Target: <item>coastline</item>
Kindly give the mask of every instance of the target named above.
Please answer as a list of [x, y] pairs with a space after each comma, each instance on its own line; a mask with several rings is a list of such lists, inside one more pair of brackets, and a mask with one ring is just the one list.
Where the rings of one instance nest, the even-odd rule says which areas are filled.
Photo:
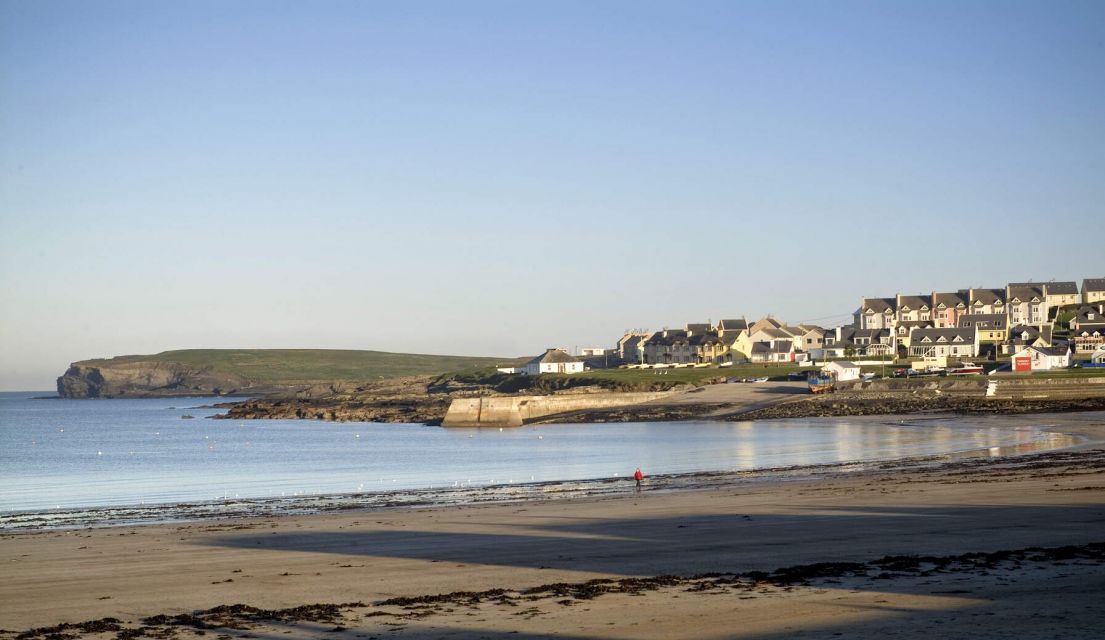
[[[475, 483], [468, 485], [290, 496], [222, 499], [171, 503], [111, 505], [9, 511], [0, 513], [0, 534], [98, 527], [118, 527], [270, 517], [306, 516], [345, 511], [369, 511], [415, 508], [431, 508], [500, 503], [521, 503], [618, 495], [631, 480], [626, 476], [615, 476], [531, 482]], [[877, 468], [911, 470], [963, 459], [1017, 456], [1105, 445], [1105, 414], [1091, 418], [1092, 422], [1065, 420], [1057, 424], [1035, 425], [1043, 431], [1034, 442], [987, 448], [983, 447], [898, 457], [848, 460], [836, 462], [730, 470], [722, 469], [650, 474], [653, 490], [688, 491], [718, 488], [740, 483], [770, 483], [838, 477]], [[917, 427], [929, 421], [958, 417], [952, 413], [916, 415], [911, 421], [900, 421], [904, 426]], [[883, 414], [856, 417], [865, 423], [884, 424]], [[1017, 418], [1021, 425], [1032, 425], [1036, 416], [1030, 415]], [[788, 419], [779, 419], [779, 427], [785, 429]], [[678, 428], [679, 422], [671, 421], [672, 428]]]
[[707, 616], [747, 637], [827, 637], [839, 632], [862, 639], [911, 628], [913, 635], [980, 634], [979, 622], [995, 622], [992, 638], [1015, 625], [1022, 637], [1093, 637], [1103, 612], [1099, 589], [1105, 578], [1101, 531], [1105, 521], [1105, 425], [1089, 425], [1085, 440], [1071, 449], [1009, 457], [888, 463], [858, 470], [796, 475], [781, 483], [729, 476], [685, 490], [670, 490], [651, 477], [641, 494], [624, 482], [618, 492], [569, 499], [336, 512], [306, 516], [238, 518], [190, 523], [0, 535], [0, 554], [9, 574], [0, 586], [3, 638], [37, 627], [26, 639], [67, 632], [93, 637], [193, 637], [206, 633], [293, 634], [299, 637], [331, 637], [340, 632], [407, 637], [498, 638], [519, 630], [527, 637], [612, 638], [685, 637], [694, 620]]

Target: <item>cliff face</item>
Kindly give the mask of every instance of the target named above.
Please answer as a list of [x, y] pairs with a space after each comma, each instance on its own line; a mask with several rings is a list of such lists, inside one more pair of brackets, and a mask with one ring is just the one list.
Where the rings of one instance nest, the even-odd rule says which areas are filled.
[[133, 362], [90, 365], [75, 362], [57, 381], [58, 394], [64, 398], [156, 397], [198, 395], [231, 395], [237, 393], [251, 393], [270, 391], [251, 387], [249, 381], [239, 376], [206, 368], [198, 368], [178, 363], [166, 362]]

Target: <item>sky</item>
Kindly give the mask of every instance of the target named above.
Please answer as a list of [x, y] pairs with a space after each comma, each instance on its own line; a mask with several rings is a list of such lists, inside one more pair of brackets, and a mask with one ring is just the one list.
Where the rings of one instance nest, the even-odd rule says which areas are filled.
[[489, 356], [533, 355], [550, 346], [611, 346], [624, 331], [771, 313], [790, 322], [846, 323], [862, 297], [1004, 285], [1012, 281], [1105, 277], [1105, 2], [885, 2], [417, 1], [0, 1], [0, 390], [48, 390], [72, 360], [184, 348], [341, 348]]

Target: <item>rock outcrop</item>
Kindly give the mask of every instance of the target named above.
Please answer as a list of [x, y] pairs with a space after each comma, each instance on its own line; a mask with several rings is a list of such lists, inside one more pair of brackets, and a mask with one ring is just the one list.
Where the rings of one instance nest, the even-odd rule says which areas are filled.
[[101, 364], [74, 363], [57, 381], [58, 394], [64, 398], [103, 398], [214, 395], [255, 394], [272, 390], [253, 387], [248, 380], [236, 375], [207, 368], [198, 368], [174, 362], [130, 362], [116, 363], [106, 362]]

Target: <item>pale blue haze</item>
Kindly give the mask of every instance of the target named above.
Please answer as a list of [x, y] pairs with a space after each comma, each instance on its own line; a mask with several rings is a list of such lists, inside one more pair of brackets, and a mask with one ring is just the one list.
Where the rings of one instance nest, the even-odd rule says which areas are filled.
[[623, 329], [773, 313], [789, 320], [846, 320], [861, 296], [1001, 285], [1017, 280], [1105, 276], [1105, 2], [72, 2], [0, 0], [0, 389], [48, 388], [72, 359], [190, 347], [330, 347], [503, 356], [535, 353], [548, 346], [611, 344]]

